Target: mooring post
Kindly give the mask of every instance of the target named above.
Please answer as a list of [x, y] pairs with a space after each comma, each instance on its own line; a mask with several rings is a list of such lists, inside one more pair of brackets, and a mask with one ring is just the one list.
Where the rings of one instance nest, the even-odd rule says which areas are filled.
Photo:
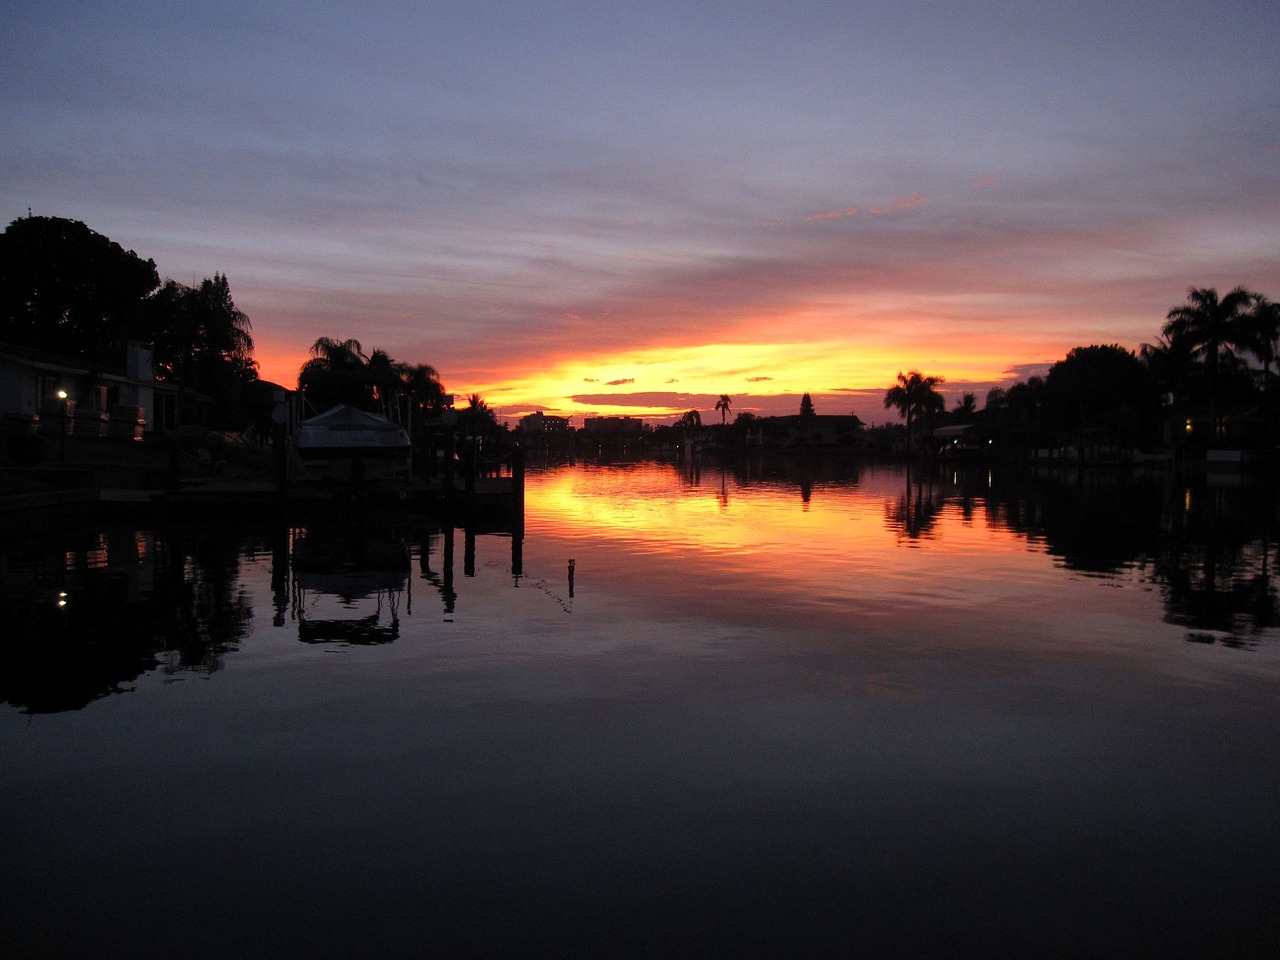
[[515, 447], [511, 454], [512, 505], [515, 516], [522, 526], [525, 506], [524, 488], [525, 484], [525, 467], [523, 451], [520, 447]]

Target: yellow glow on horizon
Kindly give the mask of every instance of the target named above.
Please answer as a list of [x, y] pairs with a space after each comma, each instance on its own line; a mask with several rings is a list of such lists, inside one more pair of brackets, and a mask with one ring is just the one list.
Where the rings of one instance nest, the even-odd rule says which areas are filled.
[[[826, 395], [847, 391], [879, 391], [892, 385], [898, 372], [927, 365], [926, 373], [950, 380], [996, 381], [1008, 370], [1008, 361], [990, 352], [950, 355], [944, 365], [903, 362], [903, 350], [891, 346], [855, 347], [837, 339], [805, 342], [758, 344], [700, 344], [629, 351], [618, 354], [580, 355], [545, 368], [513, 368], [500, 380], [484, 380], [468, 386], [462, 393], [480, 393], [493, 407], [538, 409], [559, 415], [643, 415], [679, 414], [690, 407], [677, 398], [731, 395], [737, 412], [751, 407], [750, 397], [808, 393]], [[607, 395], [675, 394], [670, 400], [636, 398], [639, 405], [608, 400]]]
[[[540, 358], [515, 357], [501, 368], [455, 371], [444, 365], [440, 371], [446, 389], [462, 402], [476, 392], [504, 416], [518, 416], [537, 410], [562, 416], [630, 416], [649, 419], [678, 416], [689, 409], [699, 409], [705, 420], [714, 417], [707, 398], [727, 394], [733, 399], [733, 414], [759, 409], [772, 397], [808, 393], [829, 398], [818, 412], [833, 412], [831, 400], [847, 393], [852, 404], [858, 390], [873, 394], [892, 385], [898, 372], [917, 369], [950, 382], [1001, 382], [1013, 364], [1029, 361], [1040, 346], [1011, 337], [998, 341], [973, 339], [962, 352], [928, 337], [914, 338], [899, 332], [867, 335], [856, 341], [835, 337], [781, 342], [673, 344], [618, 352], [593, 352], [567, 346], [565, 358], [545, 365]], [[259, 342], [257, 356], [260, 377], [293, 388], [308, 353], [284, 342]], [[394, 356], [396, 360], [433, 362], [431, 358]], [[796, 333], [794, 323], [783, 324], [787, 332]]]

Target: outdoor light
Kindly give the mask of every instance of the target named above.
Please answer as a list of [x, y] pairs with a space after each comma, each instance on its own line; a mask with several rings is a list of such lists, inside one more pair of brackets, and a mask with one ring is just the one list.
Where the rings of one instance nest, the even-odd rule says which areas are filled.
[[65, 464], [66, 456], [65, 457], [67, 425], [66, 419], [68, 392], [64, 389], [59, 389], [56, 394], [60, 401], [60, 423], [61, 427], [60, 434], [60, 463]]

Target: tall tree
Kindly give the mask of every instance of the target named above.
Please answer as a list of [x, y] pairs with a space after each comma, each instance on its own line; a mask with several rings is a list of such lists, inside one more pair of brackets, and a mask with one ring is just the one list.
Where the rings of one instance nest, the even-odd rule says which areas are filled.
[[732, 403], [731, 398], [726, 394], [721, 394], [715, 405], [715, 410], [721, 413], [722, 421], [722, 426], [725, 424], [727, 415], [730, 411]]
[[815, 415], [815, 411], [813, 402], [809, 393], [805, 392], [801, 399], [799, 414], [803, 417], [810, 417]]
[[906, 421], [908, 451], [912, 445], [912, 430], [914, 422], [922, 418], [928, 418], [945, 410], [945, 400], [936, 388], [944, 381], [942, 377], [924, 375], [914, 370], [904, 375], [901, 371], [897, 376], [897, 384], [885, 391], [884, 408], [896, 408]]
[[1263, 295], [1256, 295], [1246, 325], [1246, 333], [1247, 347], [1263, 366], [1264, 382], [1268, 379], [1271, 365], [1277, 358], [1280, 353], [1280, 305], [1271, 301]]
[[1155, 426], [1155, 415], [1159, 407], [1159, 389], [1150, 368], [1131, 352], [1117, 344], [1076, 347], [1051, 367], [1045, 380], [1046, 403], [1055, 426], [1076, 436], [1089, 428], [1113, 430], [1123, 442], [1132, 442], [1149, 438]]
[[365, 371], [372, 399], [379, 412], [391, 419], [396, 419], [399, 413], [401, 395], [404, 391], [405, 381], [409, 371], [407, 365], [394, 361], [385, 350], [374, 349], [369, 356]]
[[1263, 367], [1261, 376], [1270, 442], [1274, 445], [1280, 432], [1280, 423], [1275, 412], [1277, 398], [1271, 367], [1280, 354], [1280, 305], [1269, 300], [1260, 294], [1256, 299], [1249, 323], [1250, 335], [1250, 348]]
[[203, 393], [215, 394], [222, 383], [232, 380], [241, 381], [255, 377], [256, 364], [252, 356], [254, 346], [249, 318], [235, 305], [226, 276], [217, 273], [213, 278], [205, 278], [198, 287], [189, 287], [169, 279], [149, 300], [139, 321], [130, 327], [130, 336], [152, 342], [157, 376], [161, 380], [177, 383]]
[[1217, 432], [1217, 400], [1221, 366], [1224, 361], [1233, 361], [1236, 350], [1250, 347], [1250, 312], [1257, 300], [1257, 295], [1240, 286], [1220, 297], [1215, 288], [1191, 288], [1188, 292], [1188, 302], [1169, 311], [1162, 332], [1169, 341], [1202, 360], [1206, 375], [1209, 397], [1210, 415]]
[[97, 233], [79, 221], [53, 217], [25, 217], [11, 222], [0, 238], [0, 341], [101, 361], [127, 336], [127, 328], [135, 322], [147, 297], [160, 285], [155, 264]]
[[1043, 416], [1046, 399], [1046, 386], [1044, 378], [1037, 376], [1032, 376], [1024, 381], [1018, 381], [1007, 390], [1006, 399], [1010, 422], [1013, 430], [1033, 440], [1040, 434], [1043, 424]]
[[149, 330], [160, 369], [170, 371], [168, 378], [188, 389], [212, 398], [215, 402], [211, 412], [215, 425], [242, 426], [244, 419], [241, 400], [244, 386], [257, 378], [257, 365], [252, 356], [254, 346], [249, 318], [234, 303], [226, 276], [220, 273], [205, 279], [195, 288], [180, 288], [173, 305], [177, 308], [173, 316], [157, 315]]
[[321, 336], [311, 346], [311, 357], [299, 370], [298, 387], [316, 412], [323, 412], [336, 405], [344, 404], [366, 410], [376, 410], [376, 403], [368, 376], [367, 366], [368, 360], [359, 341], [354, 339], [341, 340]]
[[429, 364], [419, 363], [407, 365], [402, 377], [405, 392], [412, 398], [415, 410], [424, 414], [438, 412], [443, 405], [444, 389], [438, 370]]

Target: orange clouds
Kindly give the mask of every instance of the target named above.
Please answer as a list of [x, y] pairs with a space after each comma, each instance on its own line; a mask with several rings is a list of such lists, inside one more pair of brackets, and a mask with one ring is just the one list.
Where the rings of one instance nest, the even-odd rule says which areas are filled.
[[[897, 199], [888, 204], [875, 206], [868, 208], [867, 213], [871, 215], [880, 216], [912, 209], [926, 203], [928, 198], [923, 194], [918, 192], [910, 196]], [[853, 205], [841, 210], [831, 211], [811, 214], [804, 216], [802, 220], [810, 222], [853, 217], [859, 215], [859, 209]], [[778, 220], [770, 223], [778, 224]]]
[[850, 206], [844, 211], [835, 211], [823, 213], [810, 214], [802, 218], [806, 221], [816, 221], [856, 216], [858, 212], [857, 208]]
[[870, 208], [869, 212], [874, 215], [882, 215], [912, 209], [927, 202], [926, 197], [919, 192], [909, 197], [899, 198], [886, 206]]

